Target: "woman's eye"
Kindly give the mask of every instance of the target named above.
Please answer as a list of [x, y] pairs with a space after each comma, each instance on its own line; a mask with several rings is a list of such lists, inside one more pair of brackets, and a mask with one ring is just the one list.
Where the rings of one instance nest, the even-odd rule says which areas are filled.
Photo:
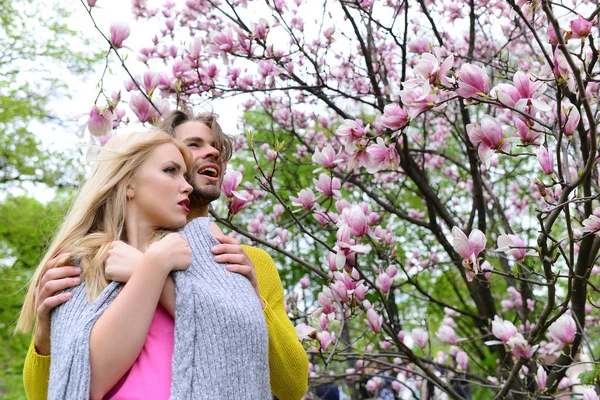
[[172, 167], [168, 168], [167, 168], [163, 171], [166, 173], [171, 175], [175, 175], [176, 171], [176, 169]]

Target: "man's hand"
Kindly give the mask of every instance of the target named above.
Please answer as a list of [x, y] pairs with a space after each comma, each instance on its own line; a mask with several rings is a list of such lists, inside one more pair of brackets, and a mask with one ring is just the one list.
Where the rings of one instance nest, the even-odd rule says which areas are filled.
[[215, 256], [215, 261], [220, 263], [227, 264], [226, 269], [231, 272], [239, 273], [247, 277], [261, 302], [262, 307], [265, 308], [265, 303], [260, 295], [254, 265], [243, 249], [238, 240], [221, 234], [216, 234], [215, 237], [221, 244], [214, 246], [211, 250]]
[[114, 241], [108, 253], [109, 255], [105, 264], [105, 274], [107, 279], [118, 282], [126, 283], [130, 278], [137, 266], [141, 263], [144, 253], [129, 245], [121, 241]]
[[55, 257], [48, 262], [45, 267], [45, 272], [35, 292], [35, 304], [37, 315], [37, 320], [34, 343], [37, 352], [41, 355], [50, 355], [50, 314], [52, 309], [72, 298], [72, 293], [68, 292], [62, 293], [57, 293], [76, 286], [81, 283], [81, 268], [72, 266], [65, 266], [57, 267], [55, 266], [65, 261], [71, 256], [68, 252]]

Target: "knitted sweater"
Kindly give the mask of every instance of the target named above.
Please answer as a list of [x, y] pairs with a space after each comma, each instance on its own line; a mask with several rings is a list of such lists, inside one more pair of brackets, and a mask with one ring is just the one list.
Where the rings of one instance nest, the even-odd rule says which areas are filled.
[[[287, 316], [284, 305], [284, 294], [280, 279], [272, 259], [265, 251], [254, 247], [242, 246], [250, 259], [254, 263], [260, 293], [266, 305], [263, 311], [267, 324], [269, 336], [269, 359], [271, 390], [276, 397], [282, 400], [299, 400], [307, 390], [308, 364], [306, 354], [302, 346], [297, 340], [294, 328]], [[26, 395], [29, 400], [41, 400], [47, 398], [47, 393], [50, 365], [50, 357], [37, 354], [32, 340], [24, 365], [23, 376]]]
[[[198, 218], [186, 225], [182, 234], [187, 238], [193, 254], [192, 266], [187, 270], [175, 272], [176, 304], [174, 350], [172, 361], [171, 399], [199, 400], [220, 399], [271, 399], [268, 365], [268, 336], [265, 319], [260, 304], [249, 281], [244, 276], [227, 271], [222, 264], [215, 262], [210, 248], [218, 243], [210, 231], [208, 218]], [[48, 399], [78, 399], [89, 398], [90, 386], [90, 363], [89, 359], [90, 333], [95, 323], [116, 297], [124, 285], [112, 281], [93, 303], [89, 304], [85, 294], [85, 283], [72, 289], [73, 298], [55, 309], [52, 314], [51, 341], [52, 354], [48, 392]]]

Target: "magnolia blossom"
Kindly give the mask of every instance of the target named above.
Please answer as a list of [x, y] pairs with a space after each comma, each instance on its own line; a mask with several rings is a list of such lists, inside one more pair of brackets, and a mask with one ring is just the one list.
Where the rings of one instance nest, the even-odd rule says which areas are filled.
[[545, 146], [540, 146], [539, 149], [537, 158], [540, 165], [544, 173], [551, 175], [553, 174], [554, 166], [554, 161], [552, 153], [548, 151]]
[[416, 328], [411, 331], [411, 336], [413, 340], [420, 348], [424, 348], [427, 344], [429, 338], [427, 333], [424, 329], [420, 328]]
[[110, 24], [110, 38], [112, 45], [116, 48], [121, 48], [125, 40], [129, 37], [130, 33], [130, 29], [127, 23], [122, 21], [116, 21]]
[[388, 274], [386, 273], [381, 273], [377, 278], [376, 282], [376, 286], [385, 293], [387, 293], [392, 285], [392, 280]]
[[520, 140], [523, 145], [528, 145], [532, 144], [535, 145], [539, 145], [541, 141], [542, 132], [540, 129], [536, 129], [536, 124], [531, 125], [518, 118], [513, 120], [516, 128], [517, 128], [517, 132], [514, 136]]
[[458, 341], [456, 334], [454, 330], [451, 326], [445, 325], [441, 325], [436, 335], [438, 339], [444, 343], [450, 344], [454, 344]]
[[537, 374], [536, 375], [535, 379], [539, 390], [542, 391], [546, 389], [547, 375], [546, 371], [545, 370], [542, 366], [538, 366]]
[[478, 153], [480, 158], [485, 164], [488, 169], [492, 158], [491, 157], [494, 151], [502, 151], [507, 152], [510, 148], [509, 142], [505, 140], [501, 127], [495, 119], [489, 116], [483, 116], [480, 125], [472, 124], [467, 124], [467, 130], [468, 136], [474, 146], [478, 146]]
[[312, 157], [313, 162], [321, 165], [325, 168], [329, 169], [333, 169], [337, 163], [341, 161], [335, 151], [331, 145], [327, 145], [320, 150], [315, 150]]
[[152, 122], [154, 119], [159, 117], [158, 113], [143, 93], [136, 93], [131, 96], [129, 104], [131, 109], [135, 113], [138, 118], [140, 122], [144, 123], [148, 122]]
[[466, 236], [461, 229], [456, 226], [452, 228], [453, 243], [453, 247], [462, 258], [463, 260], [463, 264], [467, 270], [467, 279], [472, 280], [475, 274], [479, 273], [479, 264], [478, 255], [485, 249], [486, 243], [486, 237], [479, 229], [473, 229], [468, 238]]
[[313, 178], [313, 182], [317, 190], [327, 197], [331, 197], [335, 199], [341, 198], [341, 194], [339, 189], [341, 188], [341, 181], [339, 178], [335, 177], [332, 178], [330, 175], [322, 173], [320, 174], [318, 180]]
[[110, 132], [113, 127], [113, 122], [114, 118], [113, 114], [109, 109], [105, 109], [101, 114], [98, 109], [94, 107], [90, 112], [90, 117], [87, 123], [88, 131], [94, 136], [99, 137], [104, 136]]
[[429, 42], [427, 38], [423, 36], [420, 37], [420, 38], [413, 40], [408, 43], [408, 48], [411, 52], [420, 54], [422, 53], [429, 52], [430, 50], [429, 46]]
[[492, 332], [501, 342], [505, 344], [517, 333], [517, 329], [512, 322], [503, 320], [497, 314], [492, 322]]
[[564, 134], [571, 137], [576, 130], [580, 120], [580, 114], [577, 108], [571, 104], [561, 106], [561, 115], [562, 127]]
[[510, 234], [508, 235], [500, 235], [497, 241], [498, 247], [497, 251], [502, 252], [506, 252], [517, 260], [521, 260], [527, 256], [531, 256], [537, 254], [532, 250], [526, 252], [525, 245], [524, 241], [515, 235]]
[[598, 394], [596, 392], [593, 388], [586, 388], [583, 392], [583, 400], [599, 400]]
[[589, 217], [582, 222], [584, 232], [591, 232], [599, 236], [600, 236], [600, 218], [594, 215], [590, 215]]
[[548, 335], [551, 339], [559, 344], [564, 345], [570, 344], [574, 341], [577, 331], [577, 327], [575, 321], [572, 316], [567, 314], [564, 314], [556, 320], [548, 329]]
[[247, 190], [243, 190], [237, 191], [232, 192], [233, 196], [227, 200], [227, 204], [229, 209], [232, 214], [236, 214], [240, 211], [250, 206], [254, 196], [250, 194]]
[[368, 309], [366, 314], [367, 318], [367, 322], [372, 331], [378, 334], [381, 330], [383, 319], [374, 309], [370, 308], [371, 309]]
[[459, 351], [456, 356], [456, 360], [458, 369], [466, 372], [469, 359], [467, 353], [463, 351]]
[[511, 350], [517, 357], [525, 359], [531, 358], [537, 349], [538, 345], [531, 347], [521, 334], [517, 333], [510, 338], [507, 343]]
[[578, 17], [570, 22], [570, 26], [572, 33], [572, 38], [582, 38], [586, 37], [590, 35], [593, 24], [589, 21], [579, 15]]
[[408, 113], [397, 104], [389, 104], [384, 107], [384, 113], [382, 121], [383, 126], [387, 128], [395, 130], [400, 129], [407, 125], [409, 119], [408, 117]]
[[458, 86], [456, 93], [460, 96], [468, 99], [473, 98], [486, 96], [489, 92], [489, 79], [485, 68], [481, 68], [475, 65], [469, 64], [464, 64], [459, 71]]
[[335, 338], [327, 331], [324, 331], [317, 333], [317, 338], [320, 342], [321, 350], [326, 351]]
[[298, 197], [289, 196], [290, 200], [292, 200], [293, 205], [302, 207], [307, 210], [312, 210], [315, 205], [315, 195], [311, 189], [303, 189], [299, 192]]
[[[423, 78], [428, 81], [428, 83], [434, 86], [440, 86], [450, 88], [454, 83], [454, 78], [447, 76], [453, 65], [454, 61], [454, 57], [451, 53], [440, 65], [440, 60], [434, 55], [430, 53], [423, 53], [417, 64], [414, 68], [414, 71]], [[424, 86], [424, 91], [431, 91], [428, 85]]]
[[233, 193], [241, 182], [242, 178], [242, 173], [238, 171], [232, 170], [228, 170], [223, 178], [223, 180], [221, 188], [226, 197], [233, 197]]
[[300, 324], [295, 326], [296, 333], [298, 338], [298, 340], [303, 341], [302, 340], [310, 338], [315, 338], [316, 336], [316, 330], [312, 327], [303, 323]]

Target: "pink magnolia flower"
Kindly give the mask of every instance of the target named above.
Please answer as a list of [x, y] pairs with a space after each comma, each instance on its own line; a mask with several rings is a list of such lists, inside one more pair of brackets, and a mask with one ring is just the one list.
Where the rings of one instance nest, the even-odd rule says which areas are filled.
[[420, 328], [416, 328], [411, 331], [411, 336], [413, 340], [420, 348], [424, 348], [427, 344], [429, 338], [427, 333], [424, 329]]
[[407, 125], [409, 119], [408, 117], [408, 113], [397, 104], [389, 104], [384, 107], [384, 114], [382, 119], [382, 123], [384, 127], [391, 129], [396, 130], [400, 129]]
[[392, 285], [392, 280], [388, 274], [384, 273], [382, 273], [377, 277], [376, 282], [376, 286], [385, 293], [387, 293], [390, 289]]
[[367, 316], [367, 322], [369, 326], [373, 332], [378, 333], [381, 331], [383, 319], [374, 309], [370, 308], [371, 309], [368, 309], [366, 314]]
[[458, 369], [466, 372], [469, 359], [467, 353], [463, 351], [459, 351], [456, 356], [456, 360]]
[[542, 131], [538, 129], [535, 129], [535, 126], [529, 124], [518, 118], [514, 119], [515, 126], [517, 129], [517, 134], [514, 135], [520, 140], [523, 145], [530, 145], [528, 144], [539, 145], [540, 143], [540, 139], [542, 135]]
[[436, 335], [438, 339], [444, 343], [450, 344], [454, 344], [458, 341], [456, 334], [454, 330], [451, 326], [445, 325], [441, 325]]
[[600, 218], [594, 215], [590, 215], [587, 219], [582, 222], [584, 232], [592, 232], [599, 236], [600, 236]]
[[148, 122], [152, 122], [154, 119], [159, 117], [158, 113], [151, 104], [143, 93], [136, 93], [131, 96], [129, 104], [131, 109], [142, 123]]
[[346, 208], [342, 213], [342, 217], [345, 221], [351, 233], [356, 236], [361, 236], [367, 233], [368, 228], [367, 223], [367, 219], [366, 215], [364, 211], [360, 205], [353, 205], [350, 209]]
[[554, 162], [553, 158], [553, 154], [547, 150], [546, 146], [540, 146], [539, 151], [537, 157], [539, 163], [544, 173], [551, 175], [553, 174]]
[[583, 399], [586, 400], [599, 400], [598, 394], [596, 392], [593, 388], [586, 388], [583, 392]]
[[488, 169], [491, 161], [491, 156], [494, 151], [509, 151], [511, 145], [504, 138], [501, 127], [495, 119], [489, 116], [483, 116], [480, 125], [470, 124], [467, 125], [467, 130], [468, 136], [474, 146], [478, 146], [478, 153], [480, 158], [485, 164]]
[[289, 197], [293, 205], [302, 207], [307, 210], [312, 210], [315, 205], [315, 196], [312, 190], [308, 189], [302, 189], [298, 195], [298, 197], [289, 196]]
[[307, 288], [309, 285], [309, 279], [306, 275], [305, 277], [301, 278], [299, 282], [302, 287], [303, 288]]
[[512, 337], [517, 333], [517, 329], [512, 322], [503, 320], [497, 314], [492, 322], [492, 332], [502, 343], [506, 344], [510, 339]]
[[223, 178], [222, 186], [221, 188], [226, 197], [230, 198], [233, 197], [233, 193], [242, 181], [242, 173], [238, 171], [232, 170], [228, 170]]
[[101, 114], [98, 109], [94, 107], [91, 110], [89, 115], [90, 117], [87, 123], [88, 129], [91, 135], [98, 137], [105, 136], [109, 132], [110, 132], [113, 126], [113, 122], [114, 118], [113, 113], [109, 109], [105, 109]]
[[447, 76], [453, 65], [454, 61], [454, 57], [451, 53], [440, 65], [440, 60], [434, 55], [430, 53], [423, 53], [417, 64], [414, 68], [414, 71], [423, 78], [428, 81], [430, 85], [448, 88], [452, 87], [454, 83], [454, 78]]
[[467, 99], [486, 96], [489, 92], [489, 79], [485, 68], [481, 68], [475, 65], [469, 64], [464, 64], [459, 71], [458, 86], [456, 93], [460, 96]]
[[315, 328], [303, 323], [302, 323], [295, 326], [295, 330], [299, 341], [310, 338], [315, 338], [316, 336], [316, 332]]
[[559, 344], [564, 345], [570, 344], [574, 341], [577, 331], [577, 327], [575, 321], [572, 316], [567, 314], [564, 314], [556, 320], [548, 329], [549, 334], [548, 335], [551, 339]]
[[387, 146], [384, 139], [380, 137], [378, 137], [375, 144], [373, 144], [367, 147], [366, 152], [367, 157], [364, 165], [369, 173], [375, 173], [382, 170], [399, 168], [400, 158], [394, 145]]
[[537, 254], [532, 250], [526, 252], [525, 245], [524, 241], [515, 235], [510, 234], [508, 235], [500, 235], [497, 240], [498, 247], [496, 251], [502, 252], [506, 252], [517, 260], [521, 260], [527, 256], [531, 256]]
[[540, 391], [544, 391], [546, 388], [547, 378], [547, 374], [545, 370], [542, 366], [538, 366], [538, 368], [537, 373], [535, 378], [538, 388]]
[[227, 201], [229, 209], [232, 214], [236, 214], [240, 211], [250, 206], [254, 196], [250, 194], [246, 189], [241, 191], [232, 191], [233, 197]]
[[404, 83], [404, 89], [399, 92], [400, 97], [406, 108], [409, 116], [412, 120], [424, 111], [432, 108], [435, 104], [435, 98], [429, 91], [408, 83], [408, 81]]
[[531, 347], [528, 343], [520, 333], [517, 333], [508, 340], [507, 344], [512, 352], [519, 358], [527, 359], [531, 358], [537, 349], [538, 345]]
[[582, 38], [586, 37], [590, 35], [593, 24], [589, 21], [579, 15], [578, 17], [570, 22], [570, 26], [572, 33], [572, 38]]
[[318, 300], [317, 298], [318, 303], [321, 307], [324, 314], [330, 314], [335, 312], [335, 308], [334, 305], [336, 301], [332, 292], [330, 288], [324, 287], [322, 291], [318, 295]]
[[408, 44], [409, 51], [420, 54], [425, 53], [430, 51], [428, 39], [424, 37], [420, 37], [420, 38], [410, 41]]
[[366, 287], [361, 281], [356, 287], [354, 290], [354, 294], [358, 300], [363, 301], [365, 298], [368, 289], [367, 285]]
[[339, 178], [335, 177], [332, 178], [330, 175], [322, 173], [319, 176], [318, 180], [313, 178], [313, 182], [317, 190], [325, 196], [330, 197], [337, 199], [341, 198], [340, 187], [341, 189], [341, 181]]
[[468, 238], [466, 236], [461, 229], [456, 226], [452, 228], [453, 243], [453, 247], [462, 258], [463, 260], [463, 264], [467, 270], [467, 279], [472, 280], [474, 275], [478, 273], [479, 265], [478, 255], [485, 249], [486, 243], [486, 237], [479, 229], [473, 229]]
[[315, 150], [315, 151], [312, 157], [313, 162], [319, 164], [328, 169], [334, 169], [335, 165], [342, 161], [338, 156], [335, 151], [331, 145], [327, 145], [320, 150]]
[[332, 336], [328, 331], [323, 331], [318, 333], [317, 334], [317, 338], [320, 342], [321, 350], [326, 351], [330, 345], [333, 341], [334, 338]]
[[562, 128], [565, 135], [570, 136], [575, 132], [579, 123], [580, 119], [580, 114], [577, 108], [571, 104], [561, 106], [561, 114]]
[[112, 45], [116, 48], [121, 48], [124, 42], [130, 35], [130, 29], [127, 23], [123, 21], [116, 21], [110, 24], [110, 38]]
[[339, 126], [335, 133], [340, 139], [344, 144], [347, 149], [352, 149], [356, 140], [363, 137], [367, 133], [368, 129], [368, 124], [365, 128], [363, 125], [363, 121], [359, 119], [353, 120], [348, 119], [344, 120], [343, 124]]

